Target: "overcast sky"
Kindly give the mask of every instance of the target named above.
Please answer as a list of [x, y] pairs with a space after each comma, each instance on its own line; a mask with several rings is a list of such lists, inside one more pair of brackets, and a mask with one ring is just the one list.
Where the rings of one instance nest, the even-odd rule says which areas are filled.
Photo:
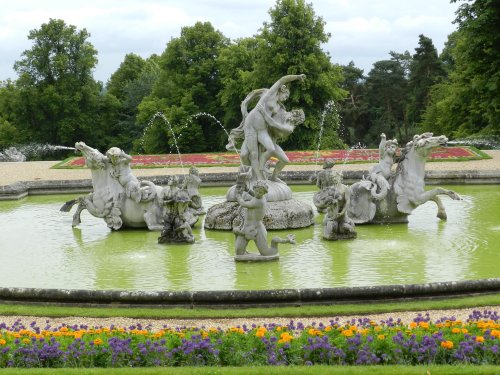
[[[91, 35], [89, 40], [97, 50], [99, 62], [94, 72], [94, 78], [106, 82], [112, 73], [117, 69], [127, 53], [135, 53], [145, 58], [154, 53], [161, 54], [171, 38], [179, 37], [182, 26], [191, 26], [198, 21], [208, 21], [227, 37], [233, 39], [255, 35], [263, 23], [270, 20], [268, 10], [276, 4], [275, 0], [87, 0], [16, 0], [12, 1], [0, 1], [0, 80], [15, 79], [16, 75], [12, 67], [15, 61], [20, 59], [23, 51], [31, 48], [32, 44], [27, 38], [29, 30], [38, 29], [51, 18], [60, 19], [80, 29], [86, 28]], [[316, 16], [321, 16], [326, 23], [326, 30], [332, 34], [330, 41], [322, 48], [330, 53], [333, 63], [347, 64], [351, 60], [368, 74], [374, 62], [389, 58], [389, 51], [403, 52], [407, 50], [413, 54], [418, 42], [418, 35], [423, 34], [431, 38], [440, 53], [448, 36], [457, 26], [452, 24], [458, 4], [450, 4], [449, 0], [311, 0]]]

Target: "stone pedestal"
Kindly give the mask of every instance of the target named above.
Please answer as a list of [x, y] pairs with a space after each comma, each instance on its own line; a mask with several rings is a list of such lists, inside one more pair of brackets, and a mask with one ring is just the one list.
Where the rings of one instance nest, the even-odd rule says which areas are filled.
[[[267, 202], [266, 213], [263, 220], [266, 229], [271, 230], [278, 230], [296, 228], [303, 228], [314, 224], [314, 213], [312, 207], [308, 204], [295, 199], [290, 199], [285, 201], [273, 202]], [[224, 202], [211, 206], [207, 212], [204, 225], [205, 229], [226, 230], [231, 230], [240, 223], [241, 218], [244, 213], [245, 208], [240, 209], [238, 202]]]

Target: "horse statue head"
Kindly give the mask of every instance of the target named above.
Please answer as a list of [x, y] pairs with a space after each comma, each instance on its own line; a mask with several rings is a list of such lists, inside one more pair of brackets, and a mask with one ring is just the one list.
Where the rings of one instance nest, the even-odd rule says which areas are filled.
[[103, 170], [107, 168], [107, 158], [100, 152], [98, 150], [88, 146], [83, 142], [76, 142], [75, 145], [76, 150], [80, 151], [84, 157], [86, 165], [89, 169], [94, 170]]

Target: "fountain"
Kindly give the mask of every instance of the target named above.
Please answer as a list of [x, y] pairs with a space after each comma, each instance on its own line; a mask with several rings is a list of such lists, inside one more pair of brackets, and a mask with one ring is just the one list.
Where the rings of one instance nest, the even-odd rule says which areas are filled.
[[[313, 212], [311, 206], [293, 198], [290, 188], [278, 177], [281, 171], [289, 161], [285, 153], [277, 143], [278, 139], [285, 137], [292, 133], [295, 127], [304, 121], [304, 114], [302, 110], [286, 111], [282, 102], [288, 98], [289, 90], [285, 84], [297, 80], [304, 80], [306, 75], [289, 75], [281, 78], [269, 89], [261, 89], [253, 90], [244, 100], [241, 105], [243, 119], [239, 127], [231, 130], [226, 148], [234, 151], [238, 139], [243, 139], [240, 151], [241, 166], [237, 184], [231, 187], [226, 194], [226, 201], [212, 207], [208, 210], [205, 222], [205, 229], [215, 229], [230, 230], [234, 228], [240, 207], [237, 197], [238, 186], [247, 184], [247, 190], [251, 191], [254, 185], [259, 181], [266, 181], [268, 189], [267, 196], [267, 208], [263, 221], [266, 229], [282, 229], [306, 227], [313, 224]], [[248, 112], [248, 102], [258, 98], [258, 102], [254, 108]], [[272, 157], [277, 159], [277, 163], [270, 169]]]
[[75, 150], [74, 147], [61, 146], [57, 146], [48, 144], [37, 144], [33, 143], [27, 145], [15, 147], [13, 146], [6, 149], [0, 152], [0, 162], [24, 162], [27, 160], [58, 151], [65, 150]]
[[[74, 148], [82, 152], [92, 175], [93, 193], [66, 202], [61, 211], [68, 211], [77, 203], [78, 208], [72, 219], [54, 212], [62, 197], [28, 197], [24, 204], [7, 202], [0, 205], [0, 258], [0, 284], [8, 288], [63, 288], [106, 291], [142, 291], [134, 295], [159, 297], [169, 293], [172, 298], [193, 303], [197, 299], [231, 300], [240, 291], [270, 289], [267, 299], [299, 294], [298, 302], [319, 301], [336, 287], [372, 287], [390, 283], [407, 284], [458, 281], [499, 276], [495, 266], [500, 259], [493, 245], [499, 241], [498, 213], [499, 191], [494, 187], [458, 187], [463, 199], [454, 191], [442, 188], [424, 191], [424, 170], [426, 157], [432, 148], [445, 144], [448, 138], [427, 133], [415, 136], [397, 156], [397, 141], [381, 136], [379, 161], [362, 179], [349, 187], [343, 183], [343, 167], [333, 170], [335, 162], [328, 160], [313, 176], [319, 191], [314, 192], [307, 186], [287, 186], [280, 173], [289, 161], [278, 143], [304, 121], [304, 113], [301, 109], [287, 111], [283, 104], [289, 94], [288, 83], [305, 79], [304, 74], [281, 77], [270, 89], [257, 89], [248, 94], [241, 106], [243, 117], [241, 125], [229, 132], [212, 116], [228, 135], [227, 149], [239, 152], [240, 163], [235, 185], [229, 188], [202, 188], [202, 192], [208, 212], [206, 218], [199, 188], [201, 180], [198, 170], [193, 166], [187, 175], [169, 177], [167, 186], [161, 187], [148, 180], [138, 181], [130, 167], [131, 156], [114, 146], [103, 154], [79, 141]], [[438, 205], [438, 218], [447, 219], [444, 203], [451, 216], [448, 223], [430, 219], [431, 209], [420, 206], [430, 199]], [[151, 121], [160, 116], [169, 127], [184, 172], [182, 159], [172, 126], [160, 111]], [[323, 111], [316, 153], [318, 157], [323, 131], [324, 118], [333, 105], [331, 101]], [[267, 229], [295, 229], [293, 233], [279, 232], [268, 242]], [[31, 238], [37, 238], [37, 247], [18, 229], [21, 224], [29, 228]], [[18, 263], [22, 263], [31, 278], [18, 277]], [[247, 301], [260, 301], [265, 293], [249, 293]], [[147, 228], [152, 231], [118, 230], [123, 228]], [[445, 194], [452, 200], [440, 201], [438, 194]], [[259, 102], [250, 111], [248, 105], [253, 99]], [[393, 222], [405, 222], [409, 225], [386, 225]], [[318, 213], [312, 210], [310, 202], [315, 203]], [[281, 246], [278, 254], [278, 244], [291, 244], [295, 246]], [[375, 226], [355, 224], [383, 223]], [[204, 112], [194, 116], [211, 116]], [[199, 219], [203, 225], [194, 226]]]

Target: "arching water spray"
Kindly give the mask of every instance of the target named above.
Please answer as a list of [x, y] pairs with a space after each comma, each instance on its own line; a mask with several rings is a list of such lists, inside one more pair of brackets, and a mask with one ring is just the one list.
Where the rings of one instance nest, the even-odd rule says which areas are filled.
[[[192, 122], [193, 119], [196, 119], [202, 117], [207, 117], [211, 119], [217, 124], [219, 125], [226, 135], [229, 143], [231, 144], [231, 149], [235, 152], [236, 152], [240, 160], [240, 165], [242, 165], [242, 162], [240, 154], [234, 142], [234, 141], [226, 129], [222, 124], [216, 117], [209, 113], [203, 112], [199, 112], [189, 117], [188, 122], [180, 129], [182, 130], [189, 126]], [[179, 136], [179, 140], [181, 138], [182, 134], [182, 132]]]
[[23, 162], [27, 160], [42, 156], [56, 151], [65, 150], [75, 150], [74, 147], [61, 146], [57, 145], [31, 143], [31, 144], [24, 145], [15, 147], [10, 147], [0, 152], [0, 162]]
[[141, 148], [143, 148], [144, 142], [144, 138], [148, 130], [150, 129], [154, 122], [157, 118], [161, 118], [168, 127], [174, 143], [174, 145], [176, 149], [181, 167], [182, 174], [185, 174], [182, 158], [179, 147], [178, 146], [177, 138], [171, 124], [164, 114], [164, 113], [160, 111], [155, 113], [148, 123], [145, 129], [142, 137], [140, 142], [141, 146]]
[[320, 128], [318, 138], [315, 161], [315, 165], [314, 169], [317, 170], [318, 168], [318, 159], [319, 161], [321, 143], [324, 130], [324, 124], [326, 116], [330, 113], [333, 113], [335, 117], [334, 120], [337, 126], [340, 122], [340, 117], [336, 108], [335, 103], [332, 99], [331, 101], [327, 102], [321, 114], [320, 121]]

